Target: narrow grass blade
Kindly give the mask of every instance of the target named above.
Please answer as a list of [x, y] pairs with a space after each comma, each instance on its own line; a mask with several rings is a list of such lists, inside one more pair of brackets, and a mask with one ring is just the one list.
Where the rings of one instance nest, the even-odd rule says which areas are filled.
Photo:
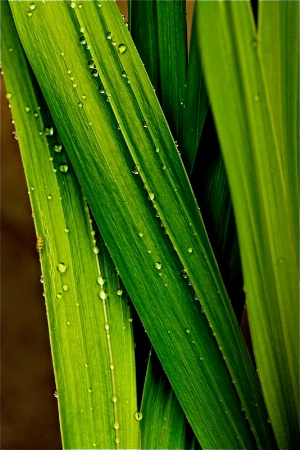
[[240, 323], [245, 301], [245, 295], [243, 291], [243, 281], [240, 256], [237, 235], [229, 186], [221, 151], [216, 132], [211, 110], [209, 109], [204, 126], [200, 141], [199, 148], [193, 172], [191, 177], [191, 181], [209, 237], [216, 258], [233, 308], [238, 321]]
[[[299, 242], [298, 236], [299, 224], [298, 210], [299, 206], [298, 190], [299, 170], [299, 72], [299, 31], [299, 2], [262, 2], [259, 5], [258, 51], [261, 59], [272, 115], [277, 140], [279, 147], [283, 174], [291, 216], [296, 254], [298, 254]], [[273, 38], [276, 33], [276, 39]]]
[[186, 0], [166, 1], [154, 0], [150, 2], [146, 1], [133, 0], [129, 1], [130, 9], [130, 31], [134, 42], [152, 83], [156, 90], [157, 95], [174, 138], [181, 144], [182, 139], [184, 101], [187, 61], [186, 9]]
[[185, 105], [183, 127], [183, 145], [182, 156], [187, 172], [191, 174], [194, 166], [202, 132], [206, 117], [209, 105], [209, 100], [205, 84], [203, 70], [198, 47], [197, 30], [194, 14], [191, 35], [188, 66], [186, 87], [185, 94]]
[[116, 448], [138, 448], [140, 443], [139, 425], [134, 416], [137, 409], [133, 336], [130, 323], [131, 313], [124, 297], [120, 297], [120, 284], [108, 252], [91, 218], [85, 201], [59, 137], [53, 126], [53, 122], [33, 78], [18, 38], [7, 1], [1, 4], [2, 14], [2, 68], [14, 119], [32, 206], [38, 239], [37, 244], [41, 262], [51, 347], [58, 398], [58, 404], [63, 447], [67, 449]]
[[[297, 21], [287, 21], [293, 15], [297, 16], [298, 3], [282, 2], [280, 7], [273, 5], [269, 11], [267, 21], [264, 13], [260, 27], [267, 27], [265, 31], [260, 28], [262, 35], [257, 35], [249, 2], [198, 2], [197, 9], [202, 58], [204, 65], [208, 90], [221, 143], [233, 199], [240, 243], [250, 324], [256, 361], [270, 419], [280, 448], [297, 448], [299, 444], [298, 411], [299, 405], [298, 377], [299, 357], [298, 348], [299, 326], [298, 275], [294, 228], [290, 206], [294, 204], [294, 186], [298, 183], [296, 171], [288, 169], [295, 163], [295, 148], [289, 149], [289, 155], [281, 151], [281, 134], [286, 136], [286, 121], [278, 112], [283, 85], [278, 92], [265, 66], [271, 59], [277, 73], [283, 71], [283, 81], [296, 83], [298, 67], [292, 59], [288, 64], [288, 52], [296, 54], [297, 39], [289, 41], [292, 49], [287, 51], [285, 33], [296, 36]], [[274, 23], [278, 9], [282, 11], [280, 15], [282, 43], [280, 56], [276, 50], [277, 46], [267, 47], [272, 54], [264, 61], [265, 46], [260, 51], [261, 39], [270, 33], [274, 36]], [[285, 105], [290, 120], [290, 144], [295, 146], [296, 124], [296, 102]]]
[[[151, 85], [126, 28], [114, 2], [59, 2], [40, 4], [29, 19], [26, 6], [21, 2], [12, 2], [11, 6], [21, 39], [44, 94], [99, 227], [115, 263], [182, 406], [202, 446], [210, 448], [253, 447], [256, 441], [262, 447], [276, 447], [270, 427], [266, 422], [266, 413], [256, 377], [225, 291], [187, 176]], [[162, 226], [155, 215], [159, 214]]]
[[141, 409], [139, 415], [144, 419], [141, 424], [142, 448], [149, 449], [199, 449], [200, 447], [193, 434], [191, 429], [186, 420], [179, 403], [169, 383], [155, 354], [152, 352], [149, 357], [148, 365]]

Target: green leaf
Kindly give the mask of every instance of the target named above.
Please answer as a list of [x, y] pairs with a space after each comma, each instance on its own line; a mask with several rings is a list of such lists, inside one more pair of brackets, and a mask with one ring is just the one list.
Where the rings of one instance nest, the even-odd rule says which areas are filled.
[[142, 418], [141, 424], [142, 448], [149, 449], [191, 449], [200, 448], [183, 414], [179, 403], [166, 377], [163, 373], [162, 368], [155, 354], [152, 352], [149, 357], [148, 365], [141, 409], [138, 416]]
[[130, 323], [131, 313], [125, 298], [116, 294], [121, 285], [110, 257], [92, 219], [68, 158], [62, 146], [59, 136], [53, 126], [53, 121], [34, 80], [18, 38], [7, 1], [0, 6], [6, 20], [2, 20], [2, 67], [16, 128], [33, 211], [44, 286], [48, 323], [58, 399], [58, 404], [63, 447], [67, 449], [116, 448], [139, 448], [139, 425], [134, 416], [137, 409], [133, 334]]
[[199, 146], [201, 136], [205, 121], [209, 105], [209, 99], [206, 90], [202, 65], [199, 52], [197, 36], [197, 27], [195, 21], [195, 15], [193, 15], [193, 19], [190, 44], [188, 68], [185, 95], [185, 104], [183, 128], [183, 159], [187, 172], [191, 174], [194, 166]]
[[150, 79], [155, 88], [157, 95], [174, 138], [179, 141], [179, 145], [181, 145], [182, 139], [184, 100], [186, 76], [187, 56], [186, 15], [186, 0], [166, 1], [154, 0], [150, 2], [137, 0], [129, 0], [129, 7], [130, 31], [134, 42], [141, 58], [144, 63]]
[[[297, 22], [288, 18], [297, 17], [298, 3], [282, 2], [277, 5], [266, 2], [260, 25], [260, 34], [256, 31], [249, 2], [198, 2], [197, 9], [202, 59], [204, 64], [207, 84], [231, 188], [240, 244], [250, 324], [256, 361], [270, 419], [280, 448], [295, 448], [299, 446], [298, 421], [298, 365], [299, 361], [298, 346], [299, 316], [297, 258], [295, 250], [296, 239], [293, 215], [290, 205], [294, 205], [294, 186], [298, 184], [296, 170], [290, 168], [295, 164], [297, 115], [296, 100], [286, 100], [298, 92], [297, 82], [298, 70], [296, 62], [288, 58], [288, 54], [298, 55], [298, 41], [285, 35], [296, 36]], [[280, 13], [279, 38], [282, 44], [273, 44], [276, 23]], [[282, 144], [287, 133], [290, 137], [288, 155]], [[284, 102], [287, 115], [278, 114]], [[270, 64], [279, 76], [270, 76]], [[285, 97], [287, 83], [294, 82], [287, 90], [292, 93]], [[283, 80], [280, 88], [274, 87], [279, 78]], [[264, 35], [269, 38], [263, 45]], [[266, 51], [271, 53], [265, 58]], [[272, 40], [272, 46], [266, 43]]]
[[[59, 2], [40, 4], [29, 19], [26, 6], [21, 2], [12, 2], [11, 6], [20, 36], [78, 177], [109, 250], [187, 417], [202, 446], [216, 448], [253, 447], [256, 441], [262, 447], [275, 447], [272, 433], [266, 421], [266, 414], [258, 383], [219, 273], [188, 178], [151, 85], [127, 30], [114, 2], [91, 2], [79, 3]], [[202, 302], [193, 301], [195, 293]], [[246, 420], [240, 405], [248, 415]], [[158, 212], [163, 228], [157, 220]]]
[[[298, 234], [298, 202], [299, 156], [298, 152], [299, 148], [299, 72], [299, 40], [297, 40], [299, 5], [295, 2], [259, 2], [259, 26], [258, 33], [260, 37], [258, 41], [258, 49], [267, 86], [268, 99], [272, 113], [273, 122], [280, 153], [283, 174], [291, 216], [294, 245], [298, 254], [299, 243]], [[278, 38], [274, 39], [275, 32]]]

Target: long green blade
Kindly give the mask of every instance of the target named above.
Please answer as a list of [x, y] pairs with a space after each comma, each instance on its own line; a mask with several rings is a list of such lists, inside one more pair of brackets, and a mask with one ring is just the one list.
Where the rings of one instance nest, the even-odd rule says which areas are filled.
[[[298, 347], [299, 325], [297, 258], [295, 248], [296, 239], [292, 207], [295, 202], [294, 186], [298, 183], [296, 171], [291, 169], [295, 162], [296, 108], [297, 100], [284, 99], [285, 107], [291, 120], [287, 128], [285, 117], [278, 113], [286, 83], [278, 91], [271, 79], [269, 65], [271, 60], [276, 73], [292, 73], [283, 77], [284, 82], [293, 82], [289, 92], [297, 93], [298, 68], [296, 62], [288, 60], [287, 42], [290, 42], [291, 54], [298, 54], [297, 21], [288, 19], [297, 16], [298, 4], [294, 2], [282, 2], [280, 6], [273, 5], [268, 9], [267, 2], [263, 7], [269, 13], [263, 12], [260, 34], [256, 33], [249, 2], [198, 2], [197, 9], [202, 57], [204, 64], [207, 84], [227, 170], [235, 209], [245, 281], [246, 296], [255, 355], [260, 378], [270, 417], [280, 448], [295, 448], [299, 446], [298, 411], [298, 370], [299, 358]], [[266, 35], [269, 41], [274, 39], [274, 22], [280, 9], [280, 54], [276, 51], [277, 45], [260, 44]], [[281, 147], [282, 136], [287, 134], [291, 134], [289, 154]], [[266, 46], [271, 54], [265, 59]], [[295, 38], [285, 38], [289, 33]]]
[[209, 101], [204, 79], [203, 69], [199, 52], [197, 36], [197, 28], [195, 20], [195, 15], [193, 15], [193, 21], [192, 25], [190, 46], [185, 95], [183, 130], [183, 147], [182, 156], [187, 172], [191, 174], [194, 166], [202, 132], [206, 117], [209, 105]]
[[130, 322], [131, 314], [125, 298], [119, 296], [120, 292], [119, 281], [109, 254], [89, 214], [87, 206], [67, 156], [62, 146], [59, 135], [54, 131], [52, 119], [36, 86], [18, 38], [7, 1], [1, 4], [3, 17], [1, 30], [2, 36], [2, 67], [19, 141], [38, 238], [37, 245], [40, 253], [50, 338], [58, 399], [58, 404], [63, 447], [67, 449], [128, 448], [138, 448], [140, 443], [139, 425], [134, 416], [137, 409], [133, 336]]
[[130, 32], [150, 79], [156, 90], [157, 95], [170, 128], [175, 140], [179, 141], [179, 147], [182, 143], [184, 102], [186, 77], [187, 59], [186, 13], [186, 0], [176, 0], [166, 1], [154, 0], [150, 2], [137, 0], [129, 0], [129, 6]]
[[[298, 254], [299, 241], [298, 237], [298, 213], [299, 203], [298, 199], [299, 159], [299, 72], [299, 39], [299, 5], [295, 2], [266, 2], [260, 1], [259, 6], [258, 50], [262, 62], [262, 66], [267, 86], [267, 90], [276, 136], [278, 143], [282, 165], [282, 169], [291, 216], [296, 254]], [[273, 39], [276, 32], [277, 39]]]
[[[120, 15], [114, 2], [59, 2], [39, 4], [30, 18], [23, 2], [12, 2], [11, 6], [20, 36], [75, 169], [106, 243], [178, 398], [198, 439], [204, 447], [252, 447], [256, 440], [261, 447], [276, 446], [268, 425], [259, 387], [218, 271], [188, 179], [151, 85]], [[159, 214], [163, 228], [157, 220], [155, 212]], [[195, 293], [201, 301], [202, 310], [199, 302], [194, 300]]]
[[141, 409], [138, 416], [143, 418], [141, 424], [142, 448], [149, 449], [196, 449], [200, 448], [186, 420], [179, 403], [169, 383], [155, 354], [151, 353], [149, 357], [148, 365]]

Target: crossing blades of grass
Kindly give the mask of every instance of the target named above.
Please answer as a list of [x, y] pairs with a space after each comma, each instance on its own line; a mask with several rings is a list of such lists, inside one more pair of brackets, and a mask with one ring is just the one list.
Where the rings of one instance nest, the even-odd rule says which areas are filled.
[[[298, 375], [299, 355], [298, 351], [299, 319], [298, 285], [295, 224], [294, 215], [297, 181], [296, 156], [298, 101], [296, 94], [298, 90], [298, 65], [297, 16], [299, 6], [297, 2], [263, 2], [259, 11], [259, 31], [257, 35], [249, 2], [199, 2], [197, 10], [202, 58], [205, 69], [206, 80], [231, 188], [239, 237], [251, 331], [258, 370], [271, 422], [280, 448], [297, 448], [299, 444], [298, 411]], [[274, 41], [274, 33], [278, 30], [280, 43]]]
[[212, 448], [252, 447], [256, 443], [263, 447], [274, 447], [272, 432], [266, 421], [266, 414], [257, 380], [224, 288], [187, 176], [151, 85], [127, 30], [114, 2], [54, 2], [39, 4], [28, 18], [27, 7], [23, 2], [10, 2], [20, 36], [71, 160], [109, 250], [187, 417], [201, 445]]
[[1, 30], [2, 40], [2, 67], [15, 124], [28, 186], [38, 240], [38, 246], [42, 270], [50, 338], [58, 399], [58, 405], [63, 446], [67, 449], [116, 448], [138, 448], [140, 443], [139, 422], [134, 418], [137, 409], [133, 335], [130, 322], [131, 314], [125, 297], [121, 295], [119, 281], [112, 262], [95, 225], [92, 221], [72, 167], [39, 91], [34, 81], [14, 27], [8, 4], [4, 1], [1, 6], [3, 17]]

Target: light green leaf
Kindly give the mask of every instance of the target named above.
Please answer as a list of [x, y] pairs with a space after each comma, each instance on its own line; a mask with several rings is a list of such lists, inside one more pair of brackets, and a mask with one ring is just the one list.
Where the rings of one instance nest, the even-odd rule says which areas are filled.
[[[287, 83], [292, 83], [287, 92], [297, 93], [298, 67], [295, 60], [288, 60], [288, 54], [298, 55], [298, 42], [296, 38], [297, 20], [288, 20], [297, 16], [298, 4], [294, 2], [281, 2], [277, 5], [263, 1], [260, 34], [256, 31], [249, 2], [199, 2], [197, 10], [202, 58], [204, 64], [207, 84], [230, 183], [238, 229], [251, 331], [256, 361], [270, 419], [280, 448], [297, 448], [299, 444], [298, 411], [299, 405], [298, 377], [299, 355], [298, 350], [299, 316], [297, 256], [295, 250], [296, 239], [293, 215], [295, 187], [298, 183], [296, 170], [291, 169], [295, 163], [297, 126], [296, 101], [286, 99]], [[277, 33], [276, 20], [280, 22], [280, 44], [272, 44]], [[290, 137], [288, 154], [282, 144], [287, 133]], [[279, 113], [283, 104], [289, 118]], [[271, 77], [269, 66], [278, 74]], [[267, 48], [270, 55], [265, 59]], [[278, 81], [283, 80], [278, 90]], [[288, 33], [295, 38], [287, 38]], [[266, 35], [267, 41], [262, 43]]]
[[56, 131], [53, 127], [53, 121], [34, 80], [19, 41], [7, 2], [1, 4], [3, 17], [1, 30], [2, 36], [2, 67], [16, 128], [33, 211], [43, 278], [48, 323], [58, 399], [58, 405], [63, 447], [67, 449], [128, 448], [138, 448], [140, 443], [139, 425], [134, 416], [137, 409], [133, 334], [130, 322], [131, 313], [125, 298], [116, 294], [121, 285], [110, 257], [92, 219], [72, 167]]

